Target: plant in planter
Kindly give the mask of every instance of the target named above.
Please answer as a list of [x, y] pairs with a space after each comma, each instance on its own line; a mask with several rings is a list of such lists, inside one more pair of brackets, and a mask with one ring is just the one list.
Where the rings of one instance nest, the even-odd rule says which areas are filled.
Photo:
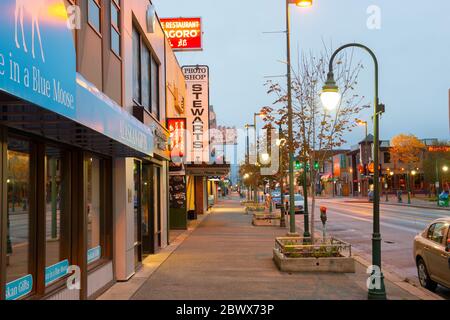
[[351, 246], [345, 242], [332, 238], [322, 241], [314, 241], [314, 243], [309, 239], [299, 238], [277, 238], [274, 250], [274, 261], [281, 271], [292, 272], [308, 272], [312, 271], [327, 272], [334, 272], [355, 273], [355, 262], [351, 255]]

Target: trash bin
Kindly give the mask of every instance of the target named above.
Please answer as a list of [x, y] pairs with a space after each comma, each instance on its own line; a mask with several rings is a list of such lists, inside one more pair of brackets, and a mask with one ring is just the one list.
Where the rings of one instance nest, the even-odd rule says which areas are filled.
[[195, 210], [192, 210], [188, 211], [188, 220], [197, 220], [197, 215]]
[[439, 195], [439, 199], [438, 203], [439, 207], [449, 207], [449, 193], [448, 191], [444, 191]]

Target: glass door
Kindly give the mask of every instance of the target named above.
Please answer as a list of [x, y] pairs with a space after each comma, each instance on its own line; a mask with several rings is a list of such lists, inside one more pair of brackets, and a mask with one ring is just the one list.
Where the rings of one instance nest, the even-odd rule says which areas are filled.
[[142, 166], [141, 161], [135, 160], [134, 165], [134, 193], [133, 197], [134, 209], [134, 224], [135, 258], [135, 265], [137, 269], [142, 261], [142, 230], [141, 225], [142, 217], [141, 219], [142, 211]]

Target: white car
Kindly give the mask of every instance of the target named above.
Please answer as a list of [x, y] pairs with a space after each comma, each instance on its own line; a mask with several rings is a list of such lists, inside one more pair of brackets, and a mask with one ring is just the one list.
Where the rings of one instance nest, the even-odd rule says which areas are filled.
[[[298, 194], [296, 194], [295, 197], [295, 214], [304, 214], [304, 198], [302, 195]], [[285, 203], [286, 213], [289, 213], [290, 197], [289, 195], [285, 195], [284, 199]]]

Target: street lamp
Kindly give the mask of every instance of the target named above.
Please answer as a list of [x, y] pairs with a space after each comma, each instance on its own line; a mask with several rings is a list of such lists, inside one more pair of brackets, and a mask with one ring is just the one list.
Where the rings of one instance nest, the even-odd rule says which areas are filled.
[[265, 152], [266, 153], [262, 153], [260, 157], [262, 165], [266, 165], [270, 163], [270, 157], [269, 153]]
[[386, 299], [386, 292], [384, 282], [384, 277], [381, 271], [381, 245], [380, 222], [380, 187], [379, 148], [379, 116], [382, 110], [379, 100], [379, 74], [378, 61], [373, 51], [366, 46], [356, 43], [350, 43], [339, 48], [332, 54], [329, 64], [328, 78], [321, 94], [321, 99], [326, 109], [331, 110], [336, 109], [340, 103], [341, 97], [338, 87], [334, 78], [333, 69], [333, 63], [337, 55], [343, 50], [350, 47], [355, 47], [363, 49], [369, 53], [374, 61], [375, 69], [375, 87], [374, 114], [373, 118], [374, 124], [374, 185], [373, 218], [372, 254], [372, 265], [377, 267], [375, 271], [380, 273], [372, 275], [379, 278], [379, 286], [369, 288], [368, 295], [369, 299]]
[[449, 171], [449, 167], [445, 165], [442, 167], [442, 171], [444, 172], [448, 172]]
[[[295, 211], [295, 195], [294, 184], [295, 180], [294, 169], [294, 150], [295, 152], [293, 134], [293, 115], [292, 98], [291, 63], [290, 33], [290, 8], [289, 4], [294, 4], [299, 7], [306, 8], [312, 6], [312, 0], [286, 0], [286, 40], [287, 62], [287, 76], [288, 120], [288, 133], [289, 155], [289, 199], [290, 203], [289, 207], [290, 219], [290, 231], [289, 235], [296, 236]], [[308, 230], [310, 226], [305, 224], [304, 237], [310, 237]], [[307, 208], [305, 208], [305, 218], [307, 215]]]
[[280, 180], [279, 185], [280, 183], [280, 197], [281, 209], [280, 227], [282, 228], [286, 228], [286, 215], [285, 211], [284, 192], [284, 175], [283, 156], [283, 152], [282, 148], [285, 144], [286, 143], [286, 139], [282, 138], [283, 132], [281, 122], [279, 125], [279, 139], [277, 139], [277, 145], [279, 148], [279, 162]]
[[304, 7], [302, 8], [311, 7], [313, 4], [313, 0], [297, 0], [296, 2], [295, 0], [295, 4], [299, 7]]

